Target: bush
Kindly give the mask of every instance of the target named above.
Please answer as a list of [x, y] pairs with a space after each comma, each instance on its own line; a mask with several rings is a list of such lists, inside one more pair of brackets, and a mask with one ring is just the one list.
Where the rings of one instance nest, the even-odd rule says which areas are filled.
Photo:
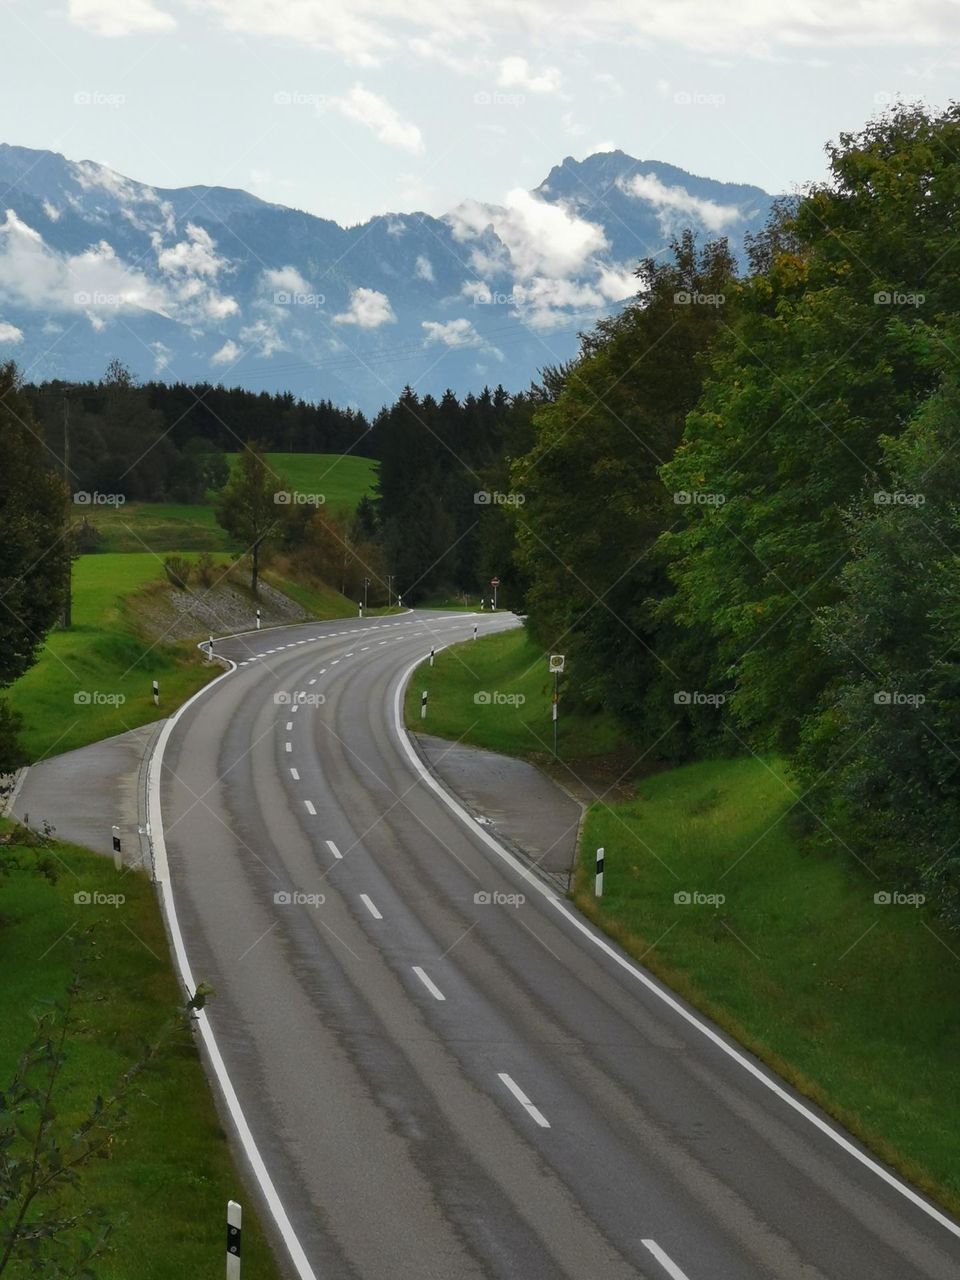
[[195, 566], [195, 573], [197, 581], [205, 588], [211, 587], [219, 578], [222, 572], [214, 558], [209, 552], [203, 552], [199, 557]]
[[194, 571], [193, 565], [186, 559], [179, 555], [168, 555], [164, 561], [164, 568], [167, 578], [171, 585], [181, 590], [187, 589], [191, 577]]

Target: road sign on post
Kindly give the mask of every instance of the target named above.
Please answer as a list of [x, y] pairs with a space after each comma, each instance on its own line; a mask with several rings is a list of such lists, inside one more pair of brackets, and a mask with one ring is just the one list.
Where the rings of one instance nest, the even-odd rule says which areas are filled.
[[493, 591], [492, 609], [495, 611], [497, 607], [497, 591], [500, 584], [500, 580], [498, 577], [494, 577], [489, 581]]
[[548, 661], [549, 670], [554, 676], [554, 687], [552, 711], [554, 756], [558, 756], [558, 720], [559, 698], [559, 676], [564, 671], [565, 661], [565, 656], [560, 654], [550, 654]]
[[242, 1209], [240, 1204], [230, 1200], [227, 1206], [226, 1276], [227, 1280], [239, 1280], [241, 1273], [241, 1241]]

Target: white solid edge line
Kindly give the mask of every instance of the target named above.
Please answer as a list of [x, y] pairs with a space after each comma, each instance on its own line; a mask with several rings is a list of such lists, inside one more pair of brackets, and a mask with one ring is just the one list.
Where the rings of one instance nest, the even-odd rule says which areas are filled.
[[[300, 1280], [317, 1280], [265, 1165], [249, 1126], [216, 1041], [206, 1011], [200, 1009], [195, 1015], [199, 1032], [231, 1118], [236, 1128], [242, 1147]], [[187, 956], [177, 914], [169, 873], [160, 804], [160, 778], [165, 748], [175, 725], [191, 705], [238, 669], [233, 661], [230, 668], [194, 694], [166, 720], [152, 752], [148, 766], [148, 807], [155, 875], [180, 977], [190, 997], [196, 992], [196, 984]]]
[[540, 1127], [547, 1128], [551, 1127], [541, 1111], [534, 1105], [511, 1077], [505, 1073], [498, 1073], [498, 1077], [506, 1087], [520, 1103]]
[[304, 803], [308, 813], [312, 816], [316, 816], [316, 810], [313, 804], [310, 800], [305, 800]]
[[343, 855], [332, 840], [327, 840], [326, 845], [335, 858], [342, 859]]
[[[856, 1146], [840, 1132], [816, 1114], [693, 1013], [685, 1008], [668, 990], [662, 987], [579, 919], [550, 888], [474, 821], [462, 805], [434, 777], [423, 763], [412, 744], [402, 719], [402, 695], [414, 670], [430, 656], [426, 654], [404, 670], [397, 684], [394, 697], [394, 724], [400, 743], [418, 775], [465, 824], [473, 835], [484, 843], [559, 911], [571, 925], [654, 995], [758, 1081], [852, 1157], [956, 1237], [960, 1239], [960, 1226]], [[448, 646], [437, 647], [437, 653]]]
[[361, 893], [359, 897], [375, 920], [382, 920], [382, 914], [367, 894]]
[[412, 966], [413, 971], [418, 977], [430, 993], [439, 1001], [445, 1001], [445, 996], [432, 980], [420, 966]]
[[643, 1239], [642, 1243], [665, 1270], [672, 1280], [688, 1280], [687, 1276], [656, 1242], [651, 1239]]

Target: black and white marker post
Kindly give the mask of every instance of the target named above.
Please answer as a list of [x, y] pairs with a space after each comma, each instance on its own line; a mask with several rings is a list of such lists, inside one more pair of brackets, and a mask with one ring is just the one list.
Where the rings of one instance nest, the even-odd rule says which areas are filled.
[[430, 667], [434, 667], [435, 652], [435, 648], [432, 647], [430, 651], [430, 658], [429, 663]]
[[427, 713], [428, 690], [423, 690], [421, 696], [421, 707], [420, 709], [421, 719], [426, 719]]
[[152, 681], [152, 692], [154, 705], [158, 707], [159, 705], [159, 683], [156, 679]]
[[256, 629], [259, 631], [261, 628], [261, 611], [260, 607], [257, 607], [256, 612]]
[[120, 833], [120, 828], [115, 823], [112, 827], [112, 845], [115, 869], [119, 871], [122, 867], [122, 851]]
[[602, 896], [603, 890], [604, 862], [605, 851], [604, 847], [598, 847], [596, 853], [595, 896], [598, 898]]
[[226, 1280], [240, 1280], [241, 1270], [241, 1235], [242, 1213], [241, 1204], [231, 1200], [227, 1204]]
[[475, 623], [473, 626], [473, 640], [477, 640], [478, 636], [478, 624]]

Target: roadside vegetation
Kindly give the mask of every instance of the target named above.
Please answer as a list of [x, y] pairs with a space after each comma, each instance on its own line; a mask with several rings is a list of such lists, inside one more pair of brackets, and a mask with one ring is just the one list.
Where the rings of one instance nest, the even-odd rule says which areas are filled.
[[[706, 761], [656, 772], [629, 784], [629, 799], [608, 798], [587, 808], [572, 896], [582, 910], [633, 955], [911, 1178], [955, 1212], [960, 1208], [960, 1179], [952, 1136], [960, 1125], [960, 1025], [951, 1013], [960, 972], [960, 953], [942, 922], [894, 877], [877, 877], [834, 847], [799, 836], [793, 818], [804, 805], [795, 778], [780, 758], [751, 756]], [[545, 763], [550, 720], [546, 655], [522, 630], [457, 644], [415, 671], [405, 698], [407, 727]], [[607, 714], [568, 716], [561, 715], [561, 755], [578, 752], [586, 767], [616, 742], [616, 724]], [[595, 850], [606, 849], [603, 900], [594, 898]], [[420, 721], [419, 702], [421, 688], [429, 689], [428, 718]], [[477, 705], [475, 695], [496, 690], [508, 697]], [[527, 698], [521, 706], [507, 699], [516, 693]]]
[[[34, 1245], [21, 1239], [1, 1275], [12, 1280], [38, 1275], [65, 1280], [83, 1273], [105, 1280], [179, 1280], [184, 1276], [223, 1274], [225, 1202], [234, 1197], [244, 1201], [244, 1271], [260, 1280], [277, 1280], [278, 1272], [249, 1197], [244, 1194], [189, 1028], [178, 1014], [186, 1001], [172, 970], [156, 896], [145, 874], [138, 870], [116, 871], [109, 860], [2, 821], [0, 830], [0, 968], [0, 1091], [19, 1100], [15, 1116], [0, 1116], [0, 1188], [15, 1198], [0, 1205], [0, 1259], [4, 1253], [30, 1181], [23, 1174], [42, 1111], [36, 1097], [12, 1084], [24, 1051], [32, 1044], [35, 1062], [26, 1075], [26, 1085], [43, 1090], [52, 1078], [55, 1082], [45, 1139], [56, 1141], [67, 1161], [89, 1144], [99, 1153], [78, 1165], [75, 1184], [53, 1182], [54, 1191], [34, 1199], [25, 1222], [50, 1233]], [[42, 1047], [49, 1039], [64, 1064], [51, 1074], [52, 1060]], [[78, 1260], [102, 1238], [103, 1250], [82, 1269]], [[42, 1160], [48, 1175], [56, 1165], [44, 1142]], [[76, 1214], [85, 1214], [73, 1228], [65, 1224]], [[55, 1048], [65, 1027], [62, 1051]]]

